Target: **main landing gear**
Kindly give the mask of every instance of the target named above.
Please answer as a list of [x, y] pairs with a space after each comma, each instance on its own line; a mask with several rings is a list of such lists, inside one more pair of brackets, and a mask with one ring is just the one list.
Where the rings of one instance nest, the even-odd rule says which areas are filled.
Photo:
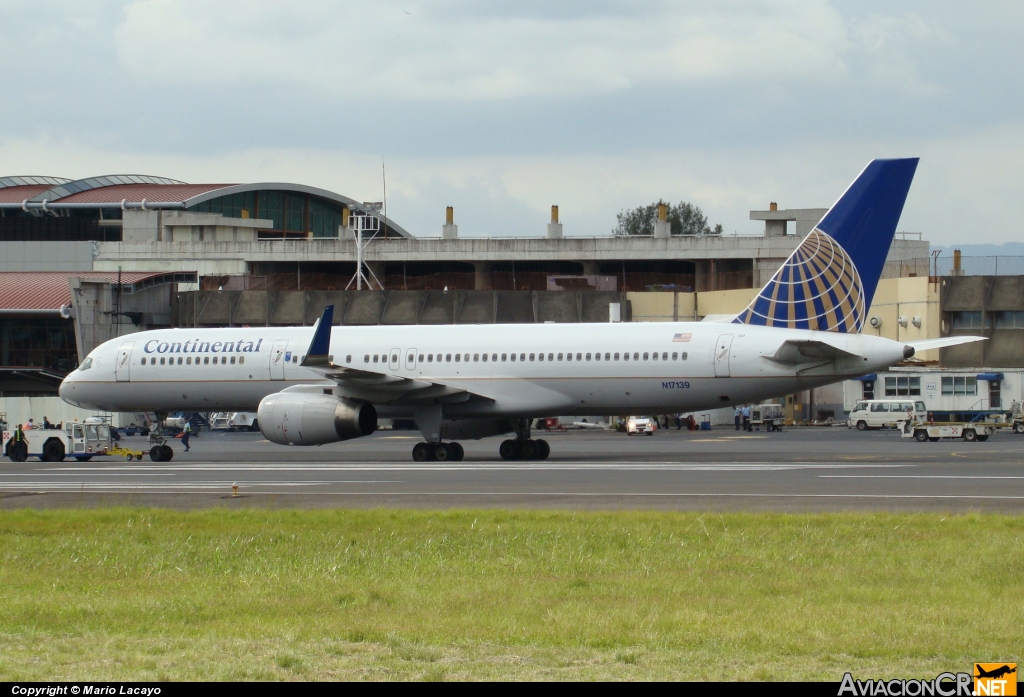
[[155, 462], [168, 462], [172, 460], [174, 453], [171, 447], [167, 444], [163, 434], [164, 428], [164, 422], [167, 416], [167, 412], [156, 412], [155, 415], [157, 423], [156, 427], [150, 429], [149, 438], [150, 445], [149, 454], [151, 460]]
[[433, 443], [421, 442], [414, 446], [412, 454], [414, 461], [418, 462], [435, 461], [462, 461], [464, 457], [464, 449], [458, 442], [440, 443]]
[[550, 453], [550, 445], [543, 439], [534, 440], [530, 438], [530, 431], [531, 419], [522, 419], [516, 422], [516, 438], [503, 441], [499, 448], [499, 455], [506, 460], [546, 460]]

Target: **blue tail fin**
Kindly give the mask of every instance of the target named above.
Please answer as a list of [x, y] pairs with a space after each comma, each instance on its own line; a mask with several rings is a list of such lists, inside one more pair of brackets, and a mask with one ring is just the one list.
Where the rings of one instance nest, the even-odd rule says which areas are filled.
[[872, 161], [759, 293], [750, 306], [736, 317], [735, 323], [853, 333], [861, 331], [886, 259], [918, 162], [917, 158]]

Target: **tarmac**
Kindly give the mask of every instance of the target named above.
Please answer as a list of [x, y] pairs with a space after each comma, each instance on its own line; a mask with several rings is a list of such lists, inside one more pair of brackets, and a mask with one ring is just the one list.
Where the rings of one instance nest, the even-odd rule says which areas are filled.
[[[541, 462], [505, 462], [496, 454], [501, 438], [462, 442], [467, 456], [459, 463], [413, 463], [410, 449], [422, 439], [416, 431], [383, 431], [363, 439], [318, 447], [288, 447], [271, 444], [259, 433], [203, 432], [192, 440], [189, 454], [175, 441], [175, 458], [168, 464], [99, 456], [88, 462], [45, 463], [34, 460], [19, 464], [0, 458], [0, 509], [129, 505], [189, 509], [215, 507], [348, 507], [621, 509], [800, 512], [845, 510], [1024, 513], [1024, 436], [1002, 431], [984, 443], [955, 440], [919, 443], [892, 430], [860, 432], [842, 427], [804, 427], [775, 433], [734, 431], [731, 427], [696, 432], [663, 430], [650, 437], [591, 430], [537, 433], [551, 444], [551, 458]], [[121, 443], [137, 450], [147, 448], [144, 437], [128, 437]]]

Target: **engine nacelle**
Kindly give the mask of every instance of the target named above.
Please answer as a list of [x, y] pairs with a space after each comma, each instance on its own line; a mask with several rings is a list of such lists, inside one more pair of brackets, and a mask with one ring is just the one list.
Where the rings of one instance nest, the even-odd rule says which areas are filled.
[[377, 428], [377, 414], [373, 404], [318, 394], [280, 392], [266, 396], [260, 403], [258, 409], [259, 427], [264, 436], [274, 443], [290, 445], [318, 445], [358, 438], [372, 434]]

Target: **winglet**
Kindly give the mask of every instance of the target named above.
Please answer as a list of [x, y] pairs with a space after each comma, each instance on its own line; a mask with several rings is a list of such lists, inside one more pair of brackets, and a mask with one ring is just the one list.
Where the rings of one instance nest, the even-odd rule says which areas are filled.
[[313, 366], [327, 365], [331, 362], [332, 358], [329, 354], [334, 305], [327, 305], [324, 309], [314, 328], [313, 336], [308, 349], [301, 365], [306, 367]]

